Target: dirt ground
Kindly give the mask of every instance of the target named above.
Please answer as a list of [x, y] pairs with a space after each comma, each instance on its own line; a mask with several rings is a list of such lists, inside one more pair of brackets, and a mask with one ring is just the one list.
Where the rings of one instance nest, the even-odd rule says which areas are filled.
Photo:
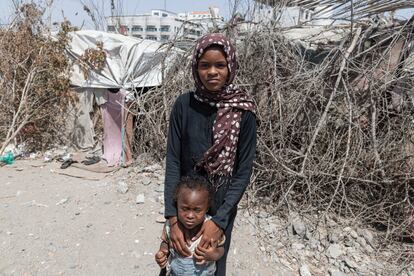
[[[59, 163], [45, 163], [41, 160], [21, 160], [10, 166], [0, 167], [0, 275], [158, 275], [158, 269], [154, 259], [154, 254], [158, 248], [162, 224], [155, 221], [162, 217], [162, 180], [163, 176], [156, 173], [133, 173], [136, 168], [124, 169], [108, 174], [90, 172], [70, 167], [65, 170], [59, 170]], [[258, 244], [253, 223], [249, 223], [249, 212], [240, 208], [235, 228], [228, 260], [228, 275], [290, 275], [286, 271], [263, 256]], [[117, 191], [120, 181], [124, 180], [128, 183], [129, 191], [124, 194]], [[145, 195], [145, 202], [140, 204], [135, 203], [138, 194]], [[143, 177], [150, 179], [150, 183], [141, 181]]]

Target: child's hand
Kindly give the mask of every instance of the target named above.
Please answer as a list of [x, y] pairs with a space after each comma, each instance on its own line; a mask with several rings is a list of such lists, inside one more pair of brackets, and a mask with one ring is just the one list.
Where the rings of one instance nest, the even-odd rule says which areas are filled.
[[161, 268], [165, 268], [165, 267], [167, 263], [168, 253], [169, 255], [168, 247], [164, 246], [161, 246], [159, 250], [155, 255], [155, 259], [157, 263], [160, 267]]
[[203, 247], [199, 246], [196, 248], [194, 256], [197, 264], [203, 264], [207, 261], [216, 261], [220, 259], [223, 256], [224, 252], [224, 248], [222, 247], [216, 247], [218, 246], [218, 242], [214, 242], [211, 238], [210, 244], [211, 242], [212, 246], [209, 246], [207, 249]]

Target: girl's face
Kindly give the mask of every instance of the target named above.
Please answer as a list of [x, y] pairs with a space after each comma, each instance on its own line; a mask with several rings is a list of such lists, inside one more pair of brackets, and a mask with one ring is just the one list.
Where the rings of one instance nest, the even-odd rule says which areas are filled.
[[192, 229], [204, 222], [205, 216], [209, 206], [208, 200], [209, 196], [207, 190], [192, 190], [188, 188], [181, 188], [177, 198], [178, 220], [183, 224], [186, 229]]
[[200, 79], [205, 88], [211, 92], [215, 92], [220, 91], [227, 81], [229, 74], [226, 57], [223, 51], [219, 48], [214, 47], [207, 50], [201, 57], [198, 63], [197, 71]]

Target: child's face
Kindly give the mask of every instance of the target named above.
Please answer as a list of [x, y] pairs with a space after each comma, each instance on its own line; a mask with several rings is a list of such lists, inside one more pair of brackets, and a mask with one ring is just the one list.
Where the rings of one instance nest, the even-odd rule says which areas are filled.
[[192, 229], [201, 224], [202, 224], [205, 218], [205, 215], [208, 209], [208, 192], [205, 190], [193, 190], [186, 188], [182, 188], [179, 193], [177, 201], [178, 216], [178, 220], [183, 224], [186, 229]]
[[220, 91], [227, 81], [229, 75], [229, 71], [227, 65], [227, 61], [223, 51], [219, 49], [213, 48], [208, 50], [203, 54], [198, 62], [198, 66], [197, 70], [200, 79], [205, 88], [211, 92]]

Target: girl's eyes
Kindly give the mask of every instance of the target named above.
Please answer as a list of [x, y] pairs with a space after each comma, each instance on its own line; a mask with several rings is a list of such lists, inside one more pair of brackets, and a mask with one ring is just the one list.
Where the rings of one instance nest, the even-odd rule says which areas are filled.
[[198, 67], [200, 69], [207, 69], [211, 67], [211, 66], [215, 66], [216, 68], [223, 69], [227, 67], [227, 64], [223, 63], [218, 63], [214, 65], [211, 65], [207, 63], [200, 63]]
[[199, 64], [199, 68], [201, 69], [205, 69], [209, 68], [209, 65], [207, 64]]

